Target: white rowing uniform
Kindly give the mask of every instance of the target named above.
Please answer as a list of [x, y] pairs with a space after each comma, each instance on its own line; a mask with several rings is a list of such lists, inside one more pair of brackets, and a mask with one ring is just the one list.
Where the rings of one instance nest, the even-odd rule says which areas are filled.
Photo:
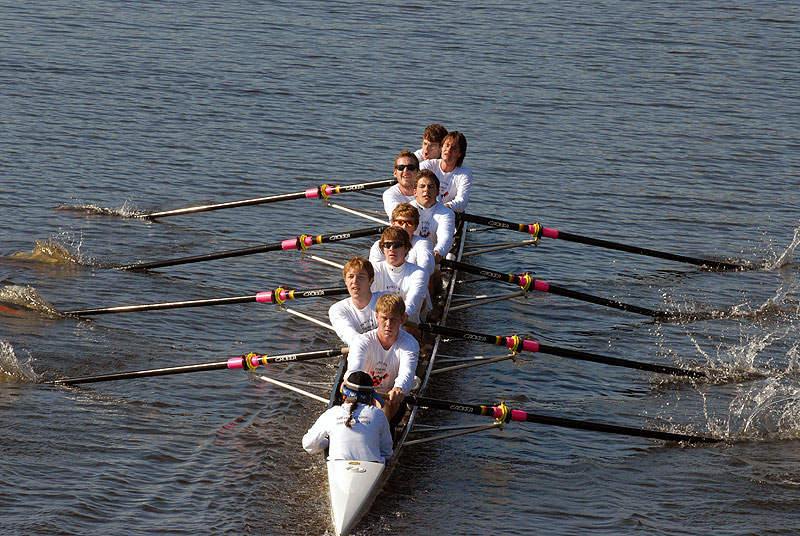
[[[433, 250], [430, 241], [415, 234], [411, 238], [412, 247], [409, 251], [405, 261], [416, 265], [423, 269], [428, 277], [433, 274], [435, 267], [435, 260], [433, 254]], [[373, 266], [385, 260], [385, 255], [380, 247], [380, 238], [371, 247], [369, 255], [369, 259]]]
[[388, 421], [384, 411], [374, 406], [359, 403], [349, 427], [345, 425], [350, 413], [351, 403], [333, 406], [323, 413], [303, 437], [302, 444], [306, 451], [313, 454], [329, 447], [328, 460], [352, 460], [384, 462], [392, 455], [392, 439]]
[[383, 202], [385, 211], [389, 219], [391, 220], [392, 212], [397, 205], [403, 203], [407, 203], [412, 201], [416, 198], [413, 194], [409, 196], [404, 195], [400, 190], [398, 184], [396, 184], [386, 190], [382, 195]]
[[406, 312], [410, 321], [419, 322], [428, 289], [428, 278], [424, 270], [415, 264], [406, 261], [399, 267], [392, 267], [385, 261], [373, 264], [375, 276], [371, 288], [373, 292], [385, 292], [397, 294], [403, 298]]
[[442, 257], [446, 257], [452, 247], [455, 230], [455, 219], [454, 212], [439, 201], [429, 208], [424, 208], [415, 201], [412, 204], [418, 209], [420, 216], [420, 222], [415, 233], [420, 237], [427, 238], [430, 242], [434, 252], [438, 253]]
[[458, 166], [452, 171], [446, 174], [441, 168], [441, 159], [430, 159], [420, 163], [420, 169], [427, 169], [436, 174], [440, 182], [440, 194], [439, 198], [443, 204], [447, 204], [454, 212], [465, 212], [468, 202], [472, 179], [472, 172], [470, 168], [463, 166]]
[[378, 298], [384, 292], [372, 292], [372, 297], [369, 303], [362, 309], [358, 309], [350, 297], [346, 298], [335, 303], [329, 308], [329, 318], [332, 326], [341, 340], [349, 346], [352, 340], [355, 336], [377, 328], [377, 323], [375, 313], [375, 305]]
[[414, 337], [402, 329], [399, 330], [398, 338], [388, 350], [384, 349], [378, 338], [376, 329], [356, 337], [351, 345], [347, 359], [348, 369], [344, 377], [349, 377], [351, 372], [364, 371], [372, 376], [375, 389], [380, 395], [386, 395], [393, 387], [399, 387], [408, 396], [414, 384], [414, 375], [417, 364], [419, 349], [419, 345]]
[[[419, 266], [425, 273], [425, 281], [427, 282], [433, 273], [436, 267], [432, 247], [427, 239], [414, 235], [412, 238], [412, 247], [409, 251], [405, 261]], [[385, 255], [380, 247], [380, 240], [377, 240], [372, 246], [370, 250], [369, 259], [373, 266], [385, 261]], [[432, 302], [429, 291], [426, 284], [424, 300], [424, 304], [420, 309], [420, 317], [424, 318], [429, 311], [432, 310]]]

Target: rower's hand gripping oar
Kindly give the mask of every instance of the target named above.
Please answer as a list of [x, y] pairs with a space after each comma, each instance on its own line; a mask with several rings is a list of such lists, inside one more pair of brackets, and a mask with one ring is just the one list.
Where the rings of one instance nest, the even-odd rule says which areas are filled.
[[522, 350], [535, 353], [539, 352], [556, 356], [593, 362], [609, 365], [636, 369], [659, 373], [696, 378], [703, 378], [708, 377], [701, 372], [662, 365], [653, 364], [606, 356], [577, 350], [546, 345], [514, 336], [508, 337], [482, 334], [429, 323], [422, 323], [406, 322], [407, 325], [416, 326], [422, 331], [426, 331], [431, 333], [503, 346], [515, 352]]
[[654, 310], [629, 304], [576, 291], [554, 285], [534, 279], [528, 273], [519, 275], [504, 273], [455, 261], [445, 259], [441, 261], [441, 266], [448, 266], [458, 270], [483, 276], [497, 280], [518, 285], [525, 291], [532, 290], [554, 294], [599, 305], [617, 309], [658, 319], [665, 319], [674, 316], [671, 312]]
[[493, 417], [503, 422], [515, 421], [527, 422], [608, 433], [655, 439], [659, 440], [698, 443], [716, 443], [722, 441], [716, 438], [628, 427], [529, 413], [519, 410], [510, 409], [503, 404], [499, 406], [477, 405], [426, 398], [409, 395], [404, 399], [409, 404], [428, 408], [453, 411], [462, 413]]
[[226, 305], [252, 302], [265, 303], [273, 303], [280, 305], [286, 301], [295, 299], [330, 296], [348, 294], [347, 287], [313, 289], [307, 290], [290, 290], [279, 287], [272, 291], [260, 292], [254, 295], [210, 299], [131, 305], [92, 309], [65, 311], [65, 315], [83, 316], [134, 312], [206, 306]]
[[211, 370], [226, 369], [243, 369], [253, 371], [258, 366], [277, 363], [298, 362], [337, 356], [347, 354], [349, 350], [347, 347], [300, 353], [268, 356], [253, 353], [242, 356], [231, 358], [225, 361], [165, 368], [134, 371], [93, 376], [69, 378], [61, 379], [45, 382], [49, 384], [68, 385], [158, 376], [189, 373]]
[[115, 268], [125, 270], [144, 270], [219, 259], [282, 250], [300, 250], [304, 251], [309, 247], [316, 244], [331, 243], [372, 235], [381, 234], [387, 227], [386, 225], [345, 232], [314, 236], [306, 235], [288, 239], [276, 243], [215, 253], [147, 263], [141, 263], [119, 266], [103, 266], [107, 268]]
[[538, 223], [528, 224], [515, 223], [471, 214], [464, 214], [463, 218], [468, 221], [502, 229], [506, 229], [528, 233], [538, 240], [542, 236], [553, 239], [559, 239], [617, 250], [647, 256], [702, 266], [717, 270], [734, 270], [751, 269], [757, 266], [751, 263], [743, 264], [737, 264], [721, 261], [717, 261], [686, 256], [599, 239], [592, 238], [544, 227]]
[[358, 191], [392, 185], [396, 183], [396, 179], [385, 180], [349, 185], [332, 186], [325, 184], [299, 192], [275, 195], [266, 197], [257, 198], [214, 204], [197, 206], [151, 213], [140, 217], [147, 219], [153, 219], [231, 208], [270, 203], [303, 198], [319, 198], [326, 200], [333, 195], [347, 192]]

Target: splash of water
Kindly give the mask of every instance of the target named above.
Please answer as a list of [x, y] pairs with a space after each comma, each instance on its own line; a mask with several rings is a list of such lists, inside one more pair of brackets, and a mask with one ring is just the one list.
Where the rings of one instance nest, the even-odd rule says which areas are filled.
[[62, 313], [40, 295], [32, 286], [9, 285], [0, 289], [0, 303], [8, 305], [17, 306], [29, 310], [53, 316], [60, 316]]
[[136, 209], [131, 201], [127, 200], [121, 207], [111, 208], [89, 203], [85, 204], [81, 203], [70, 205], [63, 204], [55, 207], [55, 210], [60, 211], [86, 215], [89, 216], [105, 216], [131, 218], [142, 218], [147, 213]]
[[29, 361], [23, 363], [19, 361], [14, 352], [13, 348], [10, 343], [0, 340], [0, 375], [7, 376], [3, 379], [13, 379], [36, 382], [38, 379], [31, 366]]
[[800, 245], [800, 226], [794, 229], [794, 235], [792, 243], [787, 248], [773, 264], [767, 266], [767, 269], [776, 269], [793, 263], [793, 253], [797, 246]]
[[80, 258], [80, 253], [71, 251], [66, 245], [54, 238], [49, 238], [46, 240], [35, 240], [35, 246], [31, 252], [17, 252], [11, 255], [12, 258], [31, 261], [55, 264], [83, 264]]

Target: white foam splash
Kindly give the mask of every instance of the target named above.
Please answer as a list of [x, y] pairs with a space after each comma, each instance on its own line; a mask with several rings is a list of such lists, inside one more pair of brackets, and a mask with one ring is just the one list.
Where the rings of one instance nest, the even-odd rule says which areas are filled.
[[63, 314], [40, 295], [34, 288], [30, 286], [12, 285], [0, 288], [0, 302], [3, 302], [23, 307], [30, 310], [54, 316], [58, 316]]
[[793, 263], [793, 253], [797, 246], [800, 245], [800, 226], [794, 229], [794, 235], [792, 243], [787, 248], [773, 264], [767, 266], [767, 269], [776, 269]]
[[14, 352], [12, 345], [6, 341], [0, 340], [0, 373], [5, 375], [11, 378], [28, 381], [39, 381], [31, 366], [29, 361], [24, 363], [19, 361]]

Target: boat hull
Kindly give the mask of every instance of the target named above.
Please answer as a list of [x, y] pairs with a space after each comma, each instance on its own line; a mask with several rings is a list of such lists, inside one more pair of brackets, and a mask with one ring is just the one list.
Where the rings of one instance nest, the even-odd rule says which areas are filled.
[[369, 504], [379, 490], [378, 485], [384, 472], [385, 464], [379, 462], [335, 460], [327, 462], [332, 517], [337, 535], [347, 534], [355, 525], [366, 510], [365, 505]]

